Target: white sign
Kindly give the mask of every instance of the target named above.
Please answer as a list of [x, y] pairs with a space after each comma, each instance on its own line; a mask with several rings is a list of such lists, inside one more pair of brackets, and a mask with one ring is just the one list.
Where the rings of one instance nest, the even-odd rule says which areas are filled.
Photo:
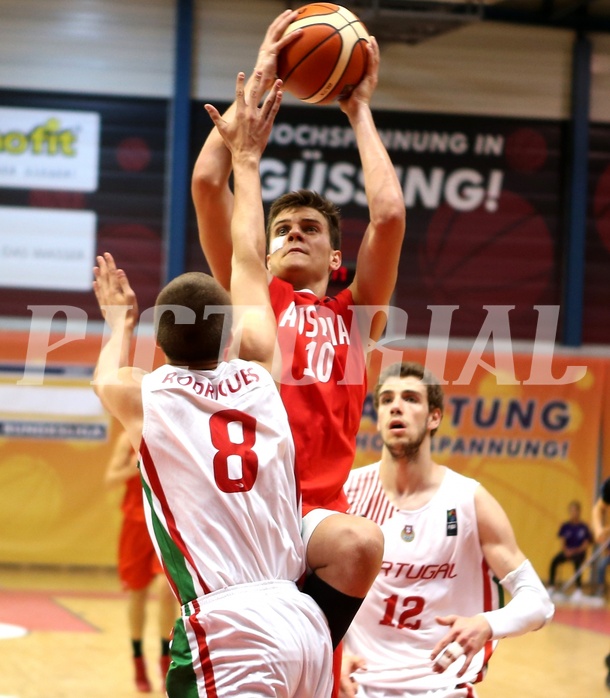
[[96, 241], [97, 215], [91, 211], [79, 211], [37, 208], [0, 207], [0, 287], [72, 291], [91, 291]]
[[100, 115], [96, 112], [0, 107], [0, 187], [13, 188], [79, 191], [94, 191], [98, 189]]

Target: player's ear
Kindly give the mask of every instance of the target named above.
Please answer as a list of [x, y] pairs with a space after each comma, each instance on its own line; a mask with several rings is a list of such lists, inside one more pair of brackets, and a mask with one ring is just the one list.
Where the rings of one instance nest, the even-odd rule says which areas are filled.
[[222, 360], [227, 361], [233, 358], [238, 358], [238, 347], [233, 347], [235, 337], [233, 329], [231, 329], [225, 346], [222, 352]]
[[340, 250], [333, 250], [331, 253], [330, 258], [329, 271], [335, 271], [341, 267], [342, 259], [342, 254]]
[[428, 426], [431, 431], [437, 429], [440, 425], [442, 418], [442, 411], [438, 408], [434, 408], [429, 412], [428, 419]]

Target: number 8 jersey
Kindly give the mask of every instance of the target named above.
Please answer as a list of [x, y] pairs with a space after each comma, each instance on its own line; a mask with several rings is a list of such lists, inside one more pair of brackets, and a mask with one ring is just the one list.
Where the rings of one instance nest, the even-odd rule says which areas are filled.
[[191, 370], [165, 365], [146, 375], [142, 381], [143, 423], [140, 462], [148, 527], [173, 589], [182, 604], [216, 590], [239, 584], [268, 580], [297, 581], [304, 571], [304, 551], [300, 534], [301, 524], [300, 496], [295, 473], [294, 447], [285, 409], [271, 375], [257, 363], [234, 360], [219, 365], [215, 370]]

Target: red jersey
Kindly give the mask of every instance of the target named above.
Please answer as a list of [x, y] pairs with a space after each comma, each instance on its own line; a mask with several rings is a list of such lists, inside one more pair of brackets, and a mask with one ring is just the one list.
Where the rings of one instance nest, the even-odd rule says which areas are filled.
[[280, 390], [288, 416], [296, 449], [296, 463], [301, 486], [304, 514], [315, 508], [327, 508], [347, 512], [347, 501], [343, 488], [354, 461], [357, 437], [367, 388], [364, 352], [353, 310], [354, 304], [351, 292], [347, 288], [334, 297], [318, 298], [312, 291], [297, 291], [287, 282], [274, 277], [270, 284], [270, 296], [278, 326], [278, 337], [283, 363]]

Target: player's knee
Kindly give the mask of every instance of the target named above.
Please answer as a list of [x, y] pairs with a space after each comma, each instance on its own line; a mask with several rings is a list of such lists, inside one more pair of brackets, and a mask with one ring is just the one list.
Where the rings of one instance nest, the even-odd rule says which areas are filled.
[[380, 568], [383, 556], [384, 542], [383, 534], [378, 525], [371, 521], [363, 518], [349, 517], [342, 522], [341, 531], [337, 531], [341, 547], [340, 554], [346, 572], [367, 579], [371, 585]]

